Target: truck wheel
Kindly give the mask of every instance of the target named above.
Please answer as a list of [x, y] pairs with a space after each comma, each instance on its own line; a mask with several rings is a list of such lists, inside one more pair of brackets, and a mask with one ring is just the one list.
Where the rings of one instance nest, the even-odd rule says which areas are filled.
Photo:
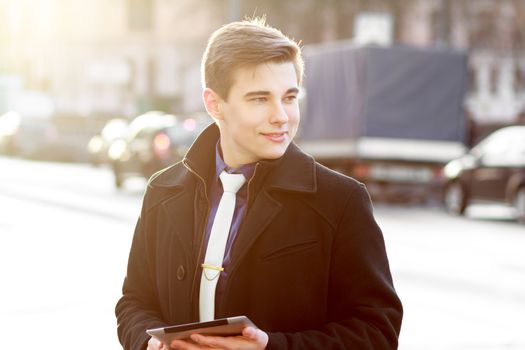
[[519, 223], [525, 223], [525, 186], [521, 186], [516, 193], [514, 201], [514, 205], [516, 212], [516, 217]]
[[458, 215], [463, 215], [467, 206], [467, 197], [465, 192], [463, 188], [459, 182], [453, 182], [446, 186], [444, 196], [444, 204], [447, 211], [453, 214]]

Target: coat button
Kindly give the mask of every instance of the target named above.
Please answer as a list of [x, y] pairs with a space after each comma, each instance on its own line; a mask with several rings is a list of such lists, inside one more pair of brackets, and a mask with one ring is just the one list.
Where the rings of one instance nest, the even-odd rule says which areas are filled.
[[177, 269], [177, 273], [176, 275], [178, 280], [180, 281], [184, 279], [185, 275], [185, 270], [183, 266], [181, 265], [179, 265]]

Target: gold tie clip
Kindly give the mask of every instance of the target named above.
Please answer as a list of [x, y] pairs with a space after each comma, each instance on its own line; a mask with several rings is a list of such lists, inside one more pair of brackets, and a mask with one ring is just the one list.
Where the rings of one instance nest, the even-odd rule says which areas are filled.
[[224, 271], [224, 268], [222, 267], [212, 265], [202, 264], [201, 267], [203, 268], [215, 270], [220, 271], [222, 271], [220, 272]]

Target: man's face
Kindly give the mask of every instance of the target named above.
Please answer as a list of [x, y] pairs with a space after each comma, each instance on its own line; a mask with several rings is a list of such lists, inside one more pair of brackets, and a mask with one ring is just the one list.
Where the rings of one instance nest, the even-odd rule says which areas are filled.
[[219, 103], [220, 112], [222, 116], [219, 120], [221, 139], [221, 146], [225, 162], [231, 167], [237, 167], [244, 164], [256, 162], [263, 159], [275, 159], [281, 157], [296, 134], [300, 118], [297, 96], [298, 94], [297, 77], [293, 62], [285, 63], [267, 63], [258, 65], [254, 67], [240, 68], [234, 72], [234, 77], [227, 101], [221, 99]]

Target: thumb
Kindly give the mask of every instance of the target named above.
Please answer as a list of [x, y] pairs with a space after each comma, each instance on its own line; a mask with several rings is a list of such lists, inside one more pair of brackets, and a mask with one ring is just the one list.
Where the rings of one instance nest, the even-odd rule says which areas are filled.
[[257, 338], [257, 330], [253, 327], [245, 327], [242, 332], [242, 335], [247, 338], [254, 340], [258, 339]]
[[268, 334], [261, 330], [257, 328], [251, 327], [247, 327], [243, 329], [242, 335], [250, 340], [255, 342], [260, 345], [262, 349], [266, 348], [267, 345], [269, 341], [269, 338]]

